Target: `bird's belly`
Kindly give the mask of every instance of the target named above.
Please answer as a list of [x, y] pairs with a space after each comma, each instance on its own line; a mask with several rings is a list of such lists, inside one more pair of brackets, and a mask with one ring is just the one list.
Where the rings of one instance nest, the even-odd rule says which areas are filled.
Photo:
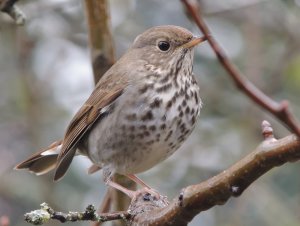
[[194, 98], [186, 99], [184, 95], [178, 97], [171, 103], [169, 98], [162, 98], [153, 94], [150, 98], [146, 99], [138, 98], [125, 106], [120, 106], [120, 109], [115, 109], [115, 112], [103, 119], [91, 132], [89, 138], [89, 156], [93, 162], [104, 167], [108, 167], [112, 171], [121, 174], [133, 174], [142, 172], [152, 167], [165, 159], [175, 152], [186, 139], [193, 129], [200, 112], [201, 104]]

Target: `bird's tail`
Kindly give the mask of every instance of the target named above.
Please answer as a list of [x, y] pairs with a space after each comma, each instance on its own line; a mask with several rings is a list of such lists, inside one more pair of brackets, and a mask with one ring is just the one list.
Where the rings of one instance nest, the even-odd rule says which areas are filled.
[[16, 169], [26, 169], [33, 173], [37, 175], [41, 175], [46, 173], [52, 170], [56, 167], [57, 159], [58, 156], [60, 152], [61, 148], [62, 141], [57, 141], [59, 142], [55, 142], [52, 144], [47, 148], [31, 156], [31, 157], [24, 161], [18, 164], [15, 168]]

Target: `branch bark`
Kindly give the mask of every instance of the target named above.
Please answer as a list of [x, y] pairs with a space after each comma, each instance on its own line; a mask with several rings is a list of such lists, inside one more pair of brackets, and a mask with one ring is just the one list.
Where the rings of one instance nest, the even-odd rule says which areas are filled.
[[94, 206], [93, 205], [89, 205], [84, 212], [71, 212], [66, 213], [54, 211], [47, 203], [42, 203], [41, 205], [41, 209], [32, 211], [31, 212], [24, 215], [27, 222], [32, 224], [35, 225], [41, 225], [48, 222], [51, 219], [60, 221], [62, 223], [68, 222], [83, 221], [88, 221], [103, 222], [110, 221], [118, 219], [125, 219], [131, 215], [125, 211], [112, 213], [104, 213], [99, 215], [97, 214]]
[[114, 51], [113, 37], [111, 31], [109, 8], [108, 1], [106, 0], [85, 0], [87, 20], [88, 24], [90, 47], [94, 77], [95, 85], [104, 74], [113, 64], [115, 60]]
[[257, 104], [268, 111], [284, 124], [294, 133], [300, 137], [300, 125], [295, 116], [291, 112], [288, 101], [286, 99], [280, 103], [276, 102], [266, 95], [249, 81], [242, 73], [229, 59], [218, 43], [213, 37], [209, 28], [206, 24], [200, 13], [199, 6], [195, 7], [187, 0], [181, 0], [184, 5], [198, 27], [205, 36], [216, 55], [218, 59], [223, 67], [228, 73], [235, 83], [238, 88]]

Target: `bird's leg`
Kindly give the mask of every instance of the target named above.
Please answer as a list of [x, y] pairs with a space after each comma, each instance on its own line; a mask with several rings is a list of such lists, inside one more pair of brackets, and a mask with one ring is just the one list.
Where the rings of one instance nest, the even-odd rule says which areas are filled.
[[103, 179], [106, 184], [107, 185], [112, 187], [122, 192], [128, 196], [132, 199], [135, 195], [135, 191], [130, 190], [117, 183], [112, 180], [113, 176], [113, 174], [109, 168], [103, 168]]
[[138, 184], [142, 186], [142, 187], [149, 188], [147, 189], [154, 190], [139, 178], [133, 174], [127, 174], [126, 176], [133, 181]]
[[130, 179], [134, 181], [136, 183], [142, 186], [144, 188], [142, 189], [141, 189], [137, 191], [136, 191], [135, 195], [136, 197], [139, 193], [143, 193], [145, 191], [149, 193], [150, 194], [151, 194], [158, 199], [159, 199], [160, 196], [159, 192], [149, 186], [139, 178], [133, 174], [127, 174], [126, 176]]
[[133, 191], [128, 189], [113, 181], [109, 178], [105, 181], [106, 183], [106, 184], [122, 192], [128, 196], [132, 199], [134, 196], [135, 198], [136, 191]]
[[103, 175], [105, 183], [110, 186], [122, 192], [128, 196], [132, 199], [142, 194], [148, 195], [149, 194], [158, 199], [160, 198], [160, 194], [142, 181], [142, 180], [135, 176], [136, 175], [130, 174], [126, 175], [127, 177], [143, 187], [142, 189], [136, 191], [130, 190], [117, 183], [112, 180], [112, 173], [111, 171], [104, 168], [103, 171]]

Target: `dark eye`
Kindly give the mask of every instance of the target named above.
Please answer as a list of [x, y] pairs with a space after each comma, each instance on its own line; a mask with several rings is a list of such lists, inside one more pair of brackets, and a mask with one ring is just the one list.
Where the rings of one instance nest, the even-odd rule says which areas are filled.
[[170, 47], [170, 43], [166, 41], [162, 41], [158, 42], [158, 48], [162, 51], [168, 51]]

